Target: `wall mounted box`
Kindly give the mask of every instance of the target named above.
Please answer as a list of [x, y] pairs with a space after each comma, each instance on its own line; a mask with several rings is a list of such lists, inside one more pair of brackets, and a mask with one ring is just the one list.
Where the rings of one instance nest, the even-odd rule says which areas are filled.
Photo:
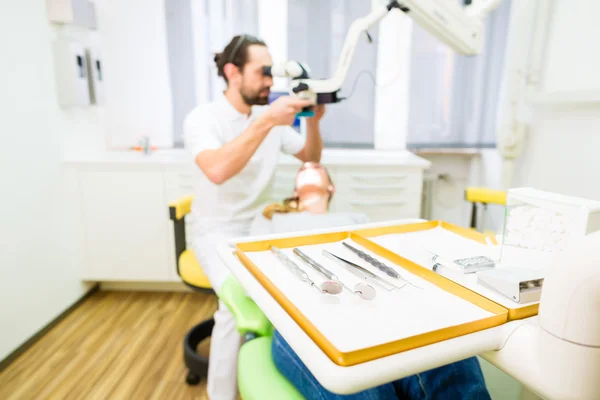
[[58, 39], [53, 44], [55, 77], [58, 101], [61, 106], [85, 106], [90, 104], [90, 95], [88, 79], [88, 71], [86, 54], [85, 49], [82, 44], [76, 41], [68, 39]]

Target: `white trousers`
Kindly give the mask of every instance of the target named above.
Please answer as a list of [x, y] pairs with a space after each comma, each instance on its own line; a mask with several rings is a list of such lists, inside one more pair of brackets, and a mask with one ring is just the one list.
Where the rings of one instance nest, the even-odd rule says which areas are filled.
[[[212, 332], [211, 339], [207, 385], [207, 392], [209, 400], [235, 400], [237, 396], [237, 365], [238, 353], [243, 339], [236, 329], [236, 322], [232, 314], [224, 303], [219, 300], [218, 309], [214, 315], [215, 324]], [[245, 236], [247, 233], [245, 229], [240, 229], [235, 232], [219, 233], [212, 233], [204, 235], [195, 235], [193, 242], [193, 246], [196, 257], [211, 283], [215, 293], [218, 293], [223, 283], [231, 273], [221, 260], [217, 253], [217, 245], [225, 240], [238, 236]]]

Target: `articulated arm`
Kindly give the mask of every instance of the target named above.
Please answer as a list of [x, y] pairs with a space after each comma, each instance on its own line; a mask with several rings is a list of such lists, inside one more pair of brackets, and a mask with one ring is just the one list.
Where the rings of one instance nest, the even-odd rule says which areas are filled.
[[401, 9], [400, 4], [396, 1], [392, 1], [387, 6], [383, 5], [376, 7], [366, 16], [356, 19], [351, 25], [347, 34], [337, 68], [332, 78], [323, 80], [307, 79], [296, 79], [292, 81], [291, 91], [300, 97], [310, 99], [319, 104], [337, 103], [341, 100], [337, 94], [344, 82], [351, 64], [355, 49], [362, 33], [366, 31], [382, 19], [391, 10], [395, 8]]
[[341, 101], [338, 93], [345, 81], [358, 42], [362, 34], [377, 23], [391, 11], [395, 8], [405, 13], [421, 26], [457, 52], [466, 55], [475, 55], [480, 52], [483, 42], [483, 18], [499, 4], [501, 0], [480, 0], [467, 7], [462, 7], [453, 1], [437, 0], [416, 0], [386, 1], [383, 5], [382, 1], [373, 0], [371, 13], [355, 20], [351, 25], [347, 34], [337, 67], [331, 79], [309, 79], [307, 68], [300, 64], [292, 61], [280, 66], [266, 67], [265, 73], [274, 76], [292, 77], [291, 90], [298, 97], [310, 99], [317, 104], [335, 103]]

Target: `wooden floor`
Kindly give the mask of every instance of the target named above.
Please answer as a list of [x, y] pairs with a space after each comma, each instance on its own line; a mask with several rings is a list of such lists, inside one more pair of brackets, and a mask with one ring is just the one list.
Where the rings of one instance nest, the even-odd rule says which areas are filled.
[[[96, 292], [4, 370], [0, 372], [0, 399], [162, 399], [207, 399], [205, 391], [205, 379], [199, 386], [191, 387], [185, 384], [186, 371], [183, 361], [182, 339], [189, 328], [212, 315], [218, 304], [214, 296], [196, 293]], [[202, 346], [201, 352], [208, 353], [207, 346]]]

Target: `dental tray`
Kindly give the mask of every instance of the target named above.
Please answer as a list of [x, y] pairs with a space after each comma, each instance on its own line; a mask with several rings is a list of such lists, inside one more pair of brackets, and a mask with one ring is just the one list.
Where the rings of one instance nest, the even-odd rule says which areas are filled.
[[[436, 221], [406, 225], [398, 225], [369, 229], [290, 237], [279, 239], [236, 243], [236, 254], [247, 269], [298, 325], [333, 362], [341, 366], [350, 366], [501, 325], [509, 320], [509, 309], [481, 294], [443, 276], [420, 264], [414, 254], [405, 257], [405, 245], [395, 245], [401, 237], [405, 242], [408, 235], [429, 232], [431, 238], [423, 235], [416, 240], [422, 246], [432, 246], [432, 239], [441, 235], [452, 235], [465, 246], [487, 243], [483, 235], [442, 222]], [[295, 276], [271, 251], [270, 247], [276, 247], [306, 272], [310, 279], [316, 283], [323, 282], [325, 278], [306, 264], [292, 252], [296, 248], [335, 274], [347, 286], [352, 287], [362, 280], [322, 253], [324, 249], [362, 266], [370, 265], [343, 246], [342, 242], [348, 243], [395, 270], [402, 278], [410, 283], [400, 289], [388, 291], [376, 286], [376, 297], [367, 301], [345, 289], [338, 295], [322, 294]], [[399, 282], [373, 267], [369, 270], [392, 284]]]
[[[399, 255], [429, 270], [433, 269], [430, 264], [431, 252], [442, 255], [447, 259], [457, 259], [475, 256], [484, 256], [494, 259], [498, 258], [501, 246], [496, 246], [496, 240], [485, 236], [478, 232], [441, 221], [432, 221], [423, 223], [390, 226], [381, 228], [359, 230], [355, 232], [382, 247], [382, 251]], [[529, 302], [519, 302], [512, 299], [499, 287], [488, 284], [482, 284], [482, 280], [477, 276], [487, 274], [486, 270], [477, 273], [467, 274], [454, 274], [446, 278], [460, 285], [483, 296], [507, 309], [509, 320], [521, 319], [537, 315], [539, 306], [539, 298], [530, 298]], [[496, 277], [513, 275], [512, 269], [499, 264], [492, 268]]]

